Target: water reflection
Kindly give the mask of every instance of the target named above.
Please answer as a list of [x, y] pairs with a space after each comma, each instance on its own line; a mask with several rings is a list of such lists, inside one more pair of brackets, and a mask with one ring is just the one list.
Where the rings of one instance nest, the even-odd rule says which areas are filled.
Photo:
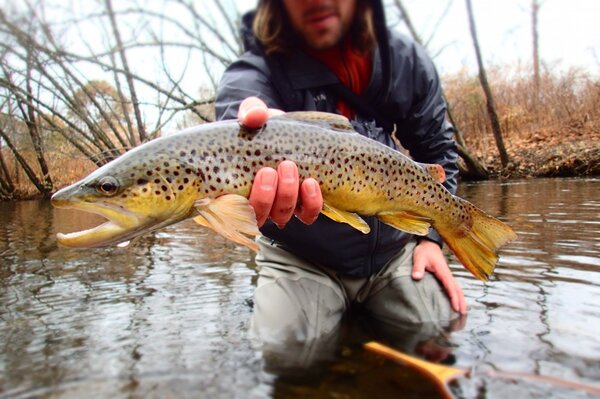
[[[419, 396], [426, 384], [414, 384], [414, 375], [399, 367], [365, 357], [359, 344], [372, 338], [455, 362], [457, 366], [487, 368], [543, 374], [590, 383], [600, 381], [600, 272], [600, 179], [547, 180], [462, 184], [460, 194], [514, 226], [520, 238], [504, 250], [494, 279], [484, 286], [454, 261], [452, 265], [466, 292], [470, 308], [467, 324], [450, 335], [438, 336], [412, 331], [387, 331], [361, 315], [343, 324], [334, 340], [316, 350], [321, 356], [306, 369], [283, 373], [287, 361], [303, 354], [288, 350], [289, 359], [266, 359], [247, 335], [255, 273], [252, 253], [189, 221], [145, 237], [126, 249], [112, 248], [81, 251], [56, 247], [55, 232], [72, 231], [98, 224], [99, 220], [79, 213], [52, 209], [47, 201], [0, 203], [0, 395], [10, 397], [79, 397], [93, 390], [101, 397], [261, 397], [392, 396], [400, 391]], [[519, 382], [507, 384], [483, 377], [461, 380], [456, 388], [459, 397], [546, 396], [546, 389]], [[550, 396], [561, 397], [559, 390]]]

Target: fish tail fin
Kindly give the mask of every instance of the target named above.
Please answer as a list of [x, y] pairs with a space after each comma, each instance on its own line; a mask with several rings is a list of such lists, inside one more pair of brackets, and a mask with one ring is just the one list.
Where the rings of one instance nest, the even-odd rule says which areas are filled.
[[436, 228], [446, 243], [460, 261], [474, 276], [483, 281], [487, 281], [493, 272], [498, 258], [497, 252], [499, 248], [516, 238], [516, 234], [508, 225], [477, 208], [468, 202], [458, 198], [464, 206], [470, 217], [471, 223], [463, 223], [462, 228], [445, 230], [441, 228]]

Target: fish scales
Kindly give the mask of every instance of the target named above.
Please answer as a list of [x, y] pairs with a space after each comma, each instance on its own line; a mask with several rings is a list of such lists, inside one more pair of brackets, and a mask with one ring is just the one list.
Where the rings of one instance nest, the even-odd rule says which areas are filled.
[[56, 193], [52, 202], [59, 207], [73, 207], [104, 215], [109, 221], [96, 229], [58, 236], [62, 245], [89, 247], [115, 244], [189, 217], [235, 241], [256, 249], [256, 244], [247, 237], [259, 234], [253, 212], [247, 202], [253, 180], [258, 170], [266, 166], [275, 167], [283, 160], [292, 160], [297, 164], [301, 180], [310, 177], [317, 179], [323, 194], [325, 215], [368, 234], [368, 226], [360, 216], [376, 216], [385, 223], [407, 232], [423, 235], [433, 226], [465, 266], [477, 277], [487, 280], [497, 260], [497, 249], [515, 236], [513, 231], [506, 225], [446, 190], [440, 182], [444, 170], [438, 165], [417, 164], [401, 153], [356, 133], [345, 118], [321, 113], [291, 113], [270, 119], [261, 131], [249, 131], [240, 127], [237, 121], [225, 121], [202, 125], [143, 144], [97, 170], [83, 180]]

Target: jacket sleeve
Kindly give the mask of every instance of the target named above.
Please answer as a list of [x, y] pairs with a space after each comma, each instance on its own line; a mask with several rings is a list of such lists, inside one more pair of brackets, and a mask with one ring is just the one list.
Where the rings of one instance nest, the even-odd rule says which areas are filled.
[[216, 120], [229, 119], [236, 119], [240, 103], [247, 97], [254, 96], [261, 98], [270, 108], [281, 108], [278, 96], [270, 83], [268, 67], [262, 58], [248, 52], [244, 54], [241, 58], [233, 63], [227, 68], [222, 77], [217, 90], [215, 105]]
[[[395, 96], [399, 109], [397, 115], [403, 115], [397, 122], [397, 137], [415, 161], [424, 163], [439, 164], [444, 167], [446, 174], [444, 185], [451, 193], [456, 193], [458, 173], [456, 143], [453, 136], [454, 128], [446, 119], [447, 106], [442, 94], [441, 82], [433, 63], [422, 47], [412, 41], [396, 39], [393, 43], [395, 55], [393, 59], [395, 74], [392, 89], [392, 97]], [[441, 244], [442, 240], [435, 231], [427, 237]]]

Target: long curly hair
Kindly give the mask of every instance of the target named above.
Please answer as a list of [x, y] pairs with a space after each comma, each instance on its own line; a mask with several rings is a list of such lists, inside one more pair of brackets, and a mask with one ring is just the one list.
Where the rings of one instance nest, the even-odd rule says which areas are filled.
[[[255, 15], [252, 28], [254, 34], [263, 46], [266, 54], [283, 53], [291, 51], [299, 45], [300, 41], [295, 32], [291, 29], [291, 25], [283, 4], [282, 0], [260, 0]], [[373, 12], [370, 0], [357, 0], [357, 4], [355, 12], [354, 20], [350, 29], [350, 33], [353, 47], [360, 52], [366, 52], [372, 50], [376, 45], [376, 35], [373, 20]]]

